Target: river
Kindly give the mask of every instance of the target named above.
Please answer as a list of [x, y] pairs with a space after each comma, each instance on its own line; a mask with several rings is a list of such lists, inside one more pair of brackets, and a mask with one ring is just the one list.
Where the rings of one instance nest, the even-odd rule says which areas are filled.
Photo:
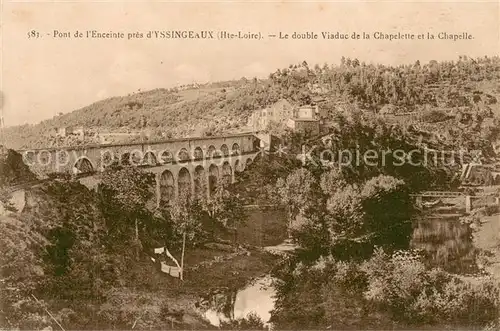
[[[453, 272], [468, 272], [475, 267], [472, 241], [471, 230], [468, 225], [462, 223], [456, 218], [438, 217], [430, 219], [424, 217], [416, 223], [411, 242], [412, 248], [423, 249], [431, 265], [443, 267]], [[204, 317], [214, 326], [218, 326], [223, 322], [247, 317], [249, 313], [254, 313], [267, 325], [272, 327], [268, 322], [271, 316], [271, 312], [274, 308], [276, 292], [272, 285], [273, 279], [267, 275], [250, 281], [245, 287], [235, 290], [227, 290], [211, 295], [210, 301], [203, 312]], [[246, 224], [245, 239], [258, 246], [260, 244], [271, 250], [276, 250], [279, 246], [266, 246], [282, 243], [285, 235], [283, 224], [284, 215], [279, 211], [252, 211], [249, 216], [251, 221]]]
[[[233, 290], [228, 289], [212, 295], [207, 301], [208, 309], [205, 309], [202, 313], [207, 320], [214, 326], [219, 326], [221, 322], [246, 317], [251, 313], [256, 314], [266, 324], [270, 318], [270, 312], [274, 307], [274, 297], [275, 291], [272, 285], [272, 278], [266, 275], [252, 280], [241, 289]], [[238, 241], [247, 244], [263, 247], [269, 247], [276, 251], [276, 246], [283, 242], [286, 237], [286, 213], [282, 210], [274, 208], [262, 208], [258, 209], [252, 209], [247, 211], [248, 220], [238, 228]]]
[[[204, 317], [214, 326], [219, 326], [222, 321], [226, 322], [232, 319], [238, 319], [247, 317], [251, 313], [255, 314], [267, 325], [271, 316], [270, 312], [274, 307], [274, 301], [275, 291], [272, 285], [273, 279], [269, 276], [264, 276], [256, 279], [242, 289], [236, 292], [234, 302], [231, 311], [227, 312], [218, 311], [216, 308], [210, 308], [204, 313]], [[228, 297], [233, 294], [228, 293]]]

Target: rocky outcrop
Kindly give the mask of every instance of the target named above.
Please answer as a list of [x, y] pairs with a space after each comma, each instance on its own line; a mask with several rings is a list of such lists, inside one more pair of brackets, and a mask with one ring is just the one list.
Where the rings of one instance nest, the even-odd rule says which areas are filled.
[[31, 172], [29, 168], [24, 162], [21, 154], [13, 150], [0, 146], [0, 188], [23, 184], [29, 182], [33, 181], [37, 179], [35, 175]]

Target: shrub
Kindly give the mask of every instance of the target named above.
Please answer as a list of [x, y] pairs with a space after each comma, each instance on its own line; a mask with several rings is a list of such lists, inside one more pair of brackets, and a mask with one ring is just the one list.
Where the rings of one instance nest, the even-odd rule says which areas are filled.
[[257, 314], [252, 312], [245, 317], [233, 320], [226, 322], [222, 321], [219, 328], [223, 330], [268, 330], [268, 328]]
[[495, 215], [493, 214], [498, 214], [500, 211], [500, 206], [496, 205], [489, 205], [485, 207], [485, 214], [488, 216]]
[[406, 252], [397, 252], [391, 256], [378, 249], [372, 258], [364, 263], [360, 268], [366, 273], [368, 285], [364, 295], [367, 300], [376, 304], [383, 309], [388, 309], [396, 320], [411, 323], [423, 324], [428, 323], [446, 323], [454, 325], [483, 326], [499, 318], [499, 287], [491, 278], [482, 278], [464, 279], [446, 272], [440, 269], [426, 269], [418, 253], [412, 251]]

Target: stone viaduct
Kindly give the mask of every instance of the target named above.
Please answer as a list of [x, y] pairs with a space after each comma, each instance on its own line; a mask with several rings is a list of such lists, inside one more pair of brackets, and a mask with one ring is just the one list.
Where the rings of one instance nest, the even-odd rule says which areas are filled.
[[195, 195], [205, 194], [209, 196], [219, 184], [235, 182], [235, 172], [243, 171], [255, 158], [261, 152], [261, 140], [252, 134], [241, 134], [225, 136], [177, 139], [165, 141], [121, 144], [91, 145], [76, 147], [25, 150], [19, 151], [23, 156], [24, 162], [38, 173], [70, 173], [78, 175], [83, 184], [91, 187], [97, 185], [97, 176], [92, 175], [115, 163], [135, 165], [155, 174], [156, 182], [157, 203], [173, 201], [183, 189], [190, 191]]

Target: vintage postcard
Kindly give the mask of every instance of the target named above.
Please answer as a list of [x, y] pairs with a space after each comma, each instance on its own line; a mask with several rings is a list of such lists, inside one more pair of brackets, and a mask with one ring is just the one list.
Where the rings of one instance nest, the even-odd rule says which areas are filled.
[[0, 0], [0, 330], [166, 330], [500, 330], [500, 1], [272, 1]]

